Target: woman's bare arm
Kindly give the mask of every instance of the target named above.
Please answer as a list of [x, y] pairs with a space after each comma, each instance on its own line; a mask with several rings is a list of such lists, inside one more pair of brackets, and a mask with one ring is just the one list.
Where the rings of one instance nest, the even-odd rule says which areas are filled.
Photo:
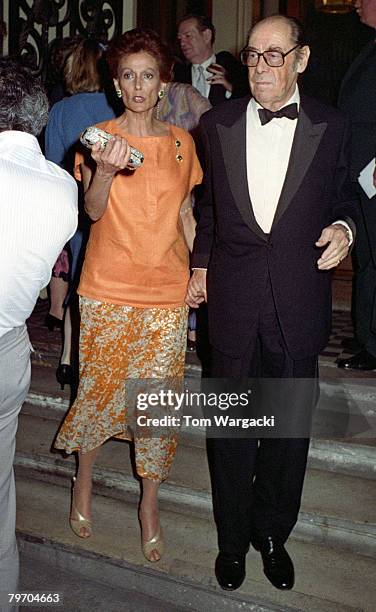
[[119, 136], [112, 138], [103, 150], [99, 142], [92, 147], [91, 155], [96, 164], [94, 171], [85, 162], [81, 167], [85, 197], [85, 209], [89, 216], [94, 221], [99, 220], [103, 215], [107, 207], [108, 199], [113, 179], [116, 173], [127, 167], [130, 155], [130, 147], [127, 141]]
[[192, 196], [190, 193], [185, 200], [184, 200], [180, 210], [180, 217], [182, 222], [184, 235], [186, 242], [190, 252], [192, 252], [194, 239], [195, 237], [196, 221], [193, 215], [192, 202]]

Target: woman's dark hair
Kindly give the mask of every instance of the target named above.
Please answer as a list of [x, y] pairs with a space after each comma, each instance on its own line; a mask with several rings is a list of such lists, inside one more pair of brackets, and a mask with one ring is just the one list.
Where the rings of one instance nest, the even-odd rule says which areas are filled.
[[150, 29], [136, 28], [126, 32], [109, 44], [106, 58], [113, 78], [117, 78], [119, 63], [124, 56], [141, 52], [145, 52], [154, 57], [158, 64], [160, 77], [162, 81], [169, 82], [171, 79], [171, 75], [173, 62], [173, 58], [168, 47], [162, 41], [159, 35], [154, 31]]

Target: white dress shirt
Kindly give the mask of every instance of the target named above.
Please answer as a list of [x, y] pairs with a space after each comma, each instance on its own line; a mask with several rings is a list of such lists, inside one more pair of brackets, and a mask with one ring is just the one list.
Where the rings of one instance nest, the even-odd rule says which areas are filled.
[[[192, 84], [204, 97], [208, 98], [210, 93], [210, 82], [206, 79], [209, 79], [214, 75], [206, 69], [212, 64], [216, 64], [216, 57], [214, 53], [206, 60], [200, 64], [192, 64], [191, 70], [192, 72]], [[228, 100], [231, 96], [233, 92], [226, 90], [225, 96]], [[202, 67], [202, 73], [200, 67]], [[203, 74], [203, 79], [201, 75], [201, 74]]]
[[[298, 119], [292, 120], [285, 117], [272, 120], [265, 125], [261, 126], [258, 109], [262, 108], [253, 97], [247, 106], [246, 129], [246, 145], [247, 175], [249, 191], [255, 217], [258, 224], [266, 234], [270, 231], [287, 171], [293, 140]], [[299, 108], [300, 98], [297, 86], [294, 94], [284, 106], [296, 102]]]
[[32, 312], [40, 290], [48, 284], [53, 266], [64, 245], [74, 233], [77, 226], [77, 185], [70, 175], [55, 164], [45, 159], [36, 138], [30, 134], [18, 131], [5, 131], [0, 133], [0, 327], [0, 337], [15, 327], [23, 325]]
[[[297, 119], [293, 120], [285, 117], [272, 119], [266, 125], [261, 125], [258, 110], [263, 107], [252, 97], [247, 107], [246, 126], [246, 146], [247, 176], [249, 192], [256, 221], [265, 233], [269, 233], [271, 228], [286, 175], [293, 141], [297, 124]], [[300, 97], [297, 85], [291, 98], [283, 106], [293, 103], [297, 103], [299, 111]], [[353, 240], [351, 229], [346, 222], [339, 220], [334, 223], [342, 225], [349, 231], [350, 246]]]

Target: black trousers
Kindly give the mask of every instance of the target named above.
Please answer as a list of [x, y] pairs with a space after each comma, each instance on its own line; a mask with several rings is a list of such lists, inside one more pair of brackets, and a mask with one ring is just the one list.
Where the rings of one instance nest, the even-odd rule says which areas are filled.
[[[270, 534], [282, 541], [286, 541], [297, 520], [302, 492], [310, 438], [261, 438], [207, 438], [208, 456], [212, 485], [214, 517], [217, 525], [219, 549], [225, 553], [235, 555], [246, 555], [251, 540], [261, 540]], [[250, 344], [245, 354], [240, 358], [232, 358], [214, 349], [212, 353], [212, 377], [217, 378], [230, 378], [237, 379], [256, 376], [266, 378], [300, 378], [311, 379], [305, 399], [306, 405], [301, 408], [311, 410], [318, 400], [318, 359], [316, 355], [303, 360], [293, 361], [289, 355], [282, 335], [274, 304], [269, 280], [265, 292], [264, 307]], [[288, 402], [294, 402], [296, 398], [289, 397], [282, 399], [286, 405], [286, 419], [290, 418]]]
[[376, 195], [370, 201], [364, 193], [360, 191], [361, 211], [357, 224], [357, 234], [355, 243], [353, 260], [355, 271], [354, 279], [353, 310], [356, 339], [376, 358]]

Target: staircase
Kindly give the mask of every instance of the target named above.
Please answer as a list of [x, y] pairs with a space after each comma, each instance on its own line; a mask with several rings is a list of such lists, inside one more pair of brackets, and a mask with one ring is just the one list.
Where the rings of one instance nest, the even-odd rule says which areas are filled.
[[[320, 404], [316, 419], [315, 435], [312, 441], [299, 521], [287, 546], [296, 566], [296, 585], [291, 592], [275, 590], [263, 575], [260, 555], [251, 549], [247, 557], [247, 578], [239, 590], [231, 593], [223, 591], [217, 586], [213, 571], [216, 554], [216, 532], [212, 517], [209, 478], [206, 458], [204, 431], [198, 428], [183, 429], [175, 461], [168, 481], [161, 486], [160, 495], [161, 520], [166, 538], [166, 553], [158, 564], [148, 563], [141, 554], [137, 507], [140, 486], [132, 472], [129, 446], [126, 442], [111, 440], [104, 445], [95, 468], [93, 507], [94, 535], [88, 540], [77, 539], [68, 526], [71, 478], [75, 471], [75, 460], [51, 451], [51, 444], [69, 403], [68, 393], [58, 390], [54, 377], [55, 357], [35, 352], [30, 393], [20, 415], [15, 464], [17, 483], [18, 507], [17, 529], [22, 557], [32, 563], [43, 563], [55, 568], [57, 587], [59, 572], [71, 571], [85, 580], [103, 583], [105, 589], [125, 589], [130, 599], [142, 596], [152, 598], [151, 611], [196, 610], [202, 612], [229, 610], [329, 612], [374, 612], [376, 605], [376, 527], [375, 512], [376, 490], [376, 441], [370, 437], [370, 425], [375, 432], [376, 412], [374, 378], [338, 380], [334, 368], [324, 367]], [[336, 439], [322, 436], [323, 428], [343, 418], [345, 408], [350, 414], [344, 415], [358, 435]], [[200, 367], [191, 355], [186, 370], [186, 386], [192, 388], [199, 384]], [[99, 603], [95, 610], [107, 610], [106, 605]]]

